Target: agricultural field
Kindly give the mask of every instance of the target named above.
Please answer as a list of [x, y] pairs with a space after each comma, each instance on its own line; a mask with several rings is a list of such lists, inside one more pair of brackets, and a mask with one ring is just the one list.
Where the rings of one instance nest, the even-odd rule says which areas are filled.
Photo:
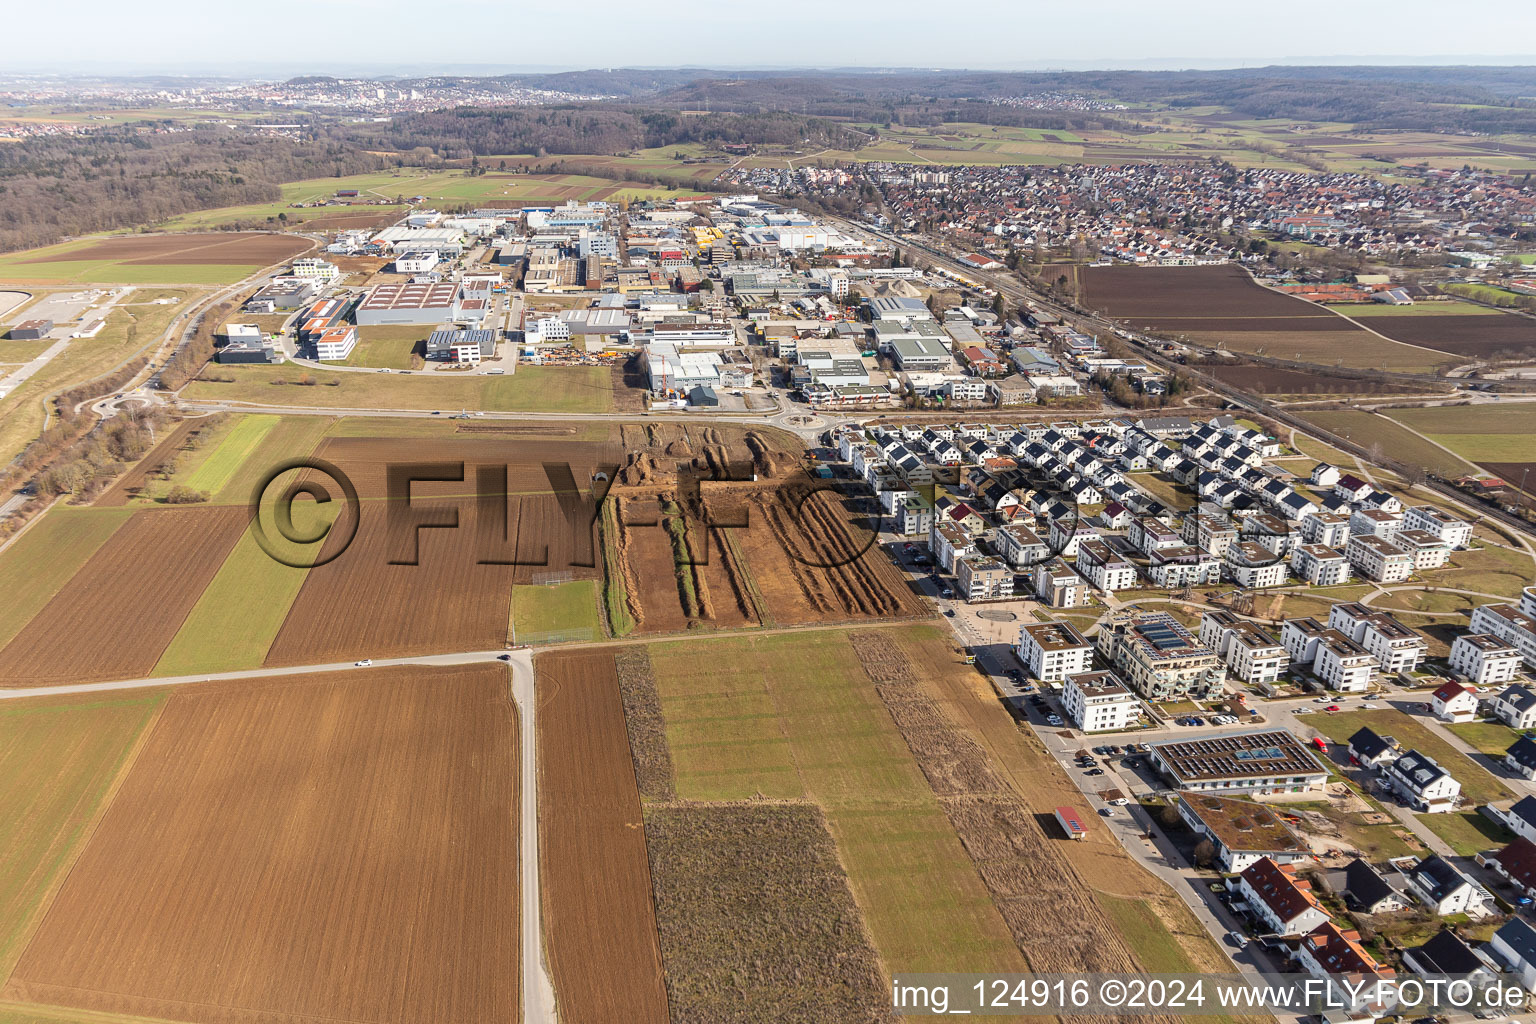
[[[358, 328], [358, 344], [345, 362], [350, 365], [404, 369], [420, 368], [425, 356], [425, 340], [432, 330], [430, 326], [374, 326]], [[413, 364], [413, 355], [418, 358]]]
[[0, 604], [0, 649], [10, 642], [96, 552], [129, 519], [128, 509], [84, 509], [65, 506], [51, 510], [0, 553], [0, 592], [7, 596]]
[[1284, 359], [1376, 369], [1429, 372], [1452, 359], [1373, 334], [1329, 309], [1261, 286], [1235, 265], [1202, 267], [1079, 267], [1084, 304], [1144, 330], [1234, 352], [1250, 352]]
[[1417, 304], [1407, 307], [1378, 307], [1423, 310], [1422, 314], [1393, 316], [1374, 315], [1361, 318], [1368, 328], [1399, 342], [1442, 351], [1470, 360], [1503, 361], [1515, 360], [1526, 361], [1536, 355], [1536, 318], [1458, 303], [1454, 312], [1438, 304]]
[[[546, 573], [565, 574], [566, 579], [594, 579], [599, 573], [591, 530], [595, 506], [581, 505], [569, 520], [542, 468], [545, 461], [570, 465], [574, 481], [590, 481], [601, 464], [612, 469], [614, 453], [602, 446], [577, 442], [425, 437], [405, 442], [383, 439], [339, 437], [324, 441], [315, 455], [334, 464], [354, 482], [361, 499], [357, 512], [347, 510], [320, 552], [327, 558], [348, 535], [356, 514], [356, 538], [332, 560], [311, 569], [268, 653], [267, 665], [306, 664], [335, 660], [428, 653], [432, 651], [499, 648], [507, 642], [514, 583], [537, 583]], [[409, 511], [402, 500], [389, 498], [388, 467], [407, 463], [444, 467], [463, 480], [413, 483]], [[507, 493], [505, 504], [476, 499], [483, 470], [506, 475], [486, 482], [489, 494]], [[415, 529], [416, 522], [458, 523], [455, 529]]]
[[138, 510], [114, 532], [0, 651], [0, 686], [19, 686], [147, 676], [247, 526], [243, 508], [192, 508]]
[[633, 770], [612, 652], [602, 650], [545, 653], [536, 658], [540, 871], [547, 959], [563, 1023], [602, 1024], [618, 1020], [647, 1024], [667, 1024], [669, 1017], [640, 799]]
[[[400, 201], [423, 195], [426, 204], [444, 207], [502, 205], [556, 205], [571, 199], [582, 201], [677, 197], [684, 193], [622, 179], [621, 157], [572, 157], [583, 163], [598, 162], [615, 168], [615, 179], [570, 175], [536, 175], [490, 171], [473, 177], [463, 170], [428, 171], [412, 169], [291, 182], [281, 186], [281, 200], [185, 213], [155, 225], [158, 230], [191, 231], [262, 221], [275, 230], [330, 230], [379, 227], [399, 219], [407, 211]], [[490, 157], [481, 162], [492, 167], [504, 158], [514, 173], [520, 159], [532, 164], [536, 158]], [[359, 197], [336, 200], [336, 191], [357, 188]], [[671, 165], [671, 161], [638, 161], [630, 165], [645, 170], [653, 163]], [[294, 207], [294, 203], [324, 203], [332, 199], [337, 204]], [[659, 173], [684, 173], [667, 169]]]
[[1379, 445], [1383, 454], [1396, 460], [1420, 465], [1430, 471], [1446, 477], [1456, 477], [1476, 470], [1471, 464], [1444, 450], [1388, 417], [1356, 409], [1311, 410], [1302, 408], [1297, 413], [1321, 427], [1368, 448]]
[[[1383, 410], [1385, 414], [1469, 460], [1486, 466], [1493, 463], [1536, 463], [1536, 406], [1522, 401], [1505, 404], [1488, 404]], [[1518, 471], [1510, 482], [1519, 484]], [[1510, 480], [1507, 471], [1499, 474]]]
[[1326, 396], [1369, 395], [1403, 395], [1416, 393], [1417, 389], [1400, 384], [1377, 381], [1347, 379], [1326, 374], [1279, 368], [1249, 363], [1200, 364], [1196, 368], [1226, 383], [1253, 393], [1277, 398], [1292, 396], [1311, 398]]
[[645, 829], [669, 1002], [674, 1020], [713, 1020], [881, 1022], [889, 1020], [888, 993], [822, 812], [812, 804], [675, 805], [647, 810]]
[[160, 693], [11, 700], [0, 708], [0, 793], [0, 820], [6, 821], [5, 842], [0, 847], [0, 984], [7, 978], [39, 919], [38, 913], [67, 874], [83, 841], [89, 837], [102, 807], [130, 760], [135, 742], [155, 718], [164, 700]]
[[[455, 413], [460, 410], [557, 412], [575, 415], [613, 411], [616, 393], [615, 372], [606, 366], [554, 367], [524, 366], [502, 377], [480, 374], [368, 374], [274, 366], [221, 365], [205, 371], [203, 377], [189, 383], [180, 394], [189, 401], [242, 403], [260, 406], [308, 408], [349, 408], [364, 412], [381, 407]], [[313, 386], [296, 383], [303, 376], [313, 381]]]
[[[167, 700], [136, 759], [21, 953], [0, 995], [11, 1003], [60, 1005], [95, 1016], [234, 1021], [280, 1020], [413, 1024], [422, 1020], [506, 1021], [519, 1014], [518, 719], [503, 665], [450, 668], [389, 668], [181, 688]], [[125, 745], [121, 737], [108, 745], [113, 764]], [[209, 771], [209, 764], [239, 765], [239, 771]]]
[[217, 233], [96, 236], [0, 256], [0, 280], [48, 283], [185, 284], [200, 285], [234, 283], [267, 266], [293, 258], [313, 247], [309, 240], [262, 233]]

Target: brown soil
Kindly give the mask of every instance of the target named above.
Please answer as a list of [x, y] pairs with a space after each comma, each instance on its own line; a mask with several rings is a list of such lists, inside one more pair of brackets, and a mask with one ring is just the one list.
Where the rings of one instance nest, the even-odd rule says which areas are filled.
[[3, 997], [100, 1012], [214, 1024], [318, 1024], [343, 1020], [379, 1024], [417, 1024], [422, 1021], [505, 1022], [519, 1015], [518, 731], [504, 667], [483, 665], [451, 668], [378, 668], [366, 675], [332, 673], [183, 689], [171, 698], [131, 771], [23, 954]]
[[207, 234], [180, 234], [108, 237], [85, 247], [60, 254], [48, 255], [32, 262], [118, 261], [142, 265], [268, 265], [291, 258], [311, 248], [313, 244], [307, 239], [261, 233], [221, 233]]
[[563, 1024], [668, 1023], [668, 1009], [639, 794], [633, 770], [613, 654], [600, 649], [543, 654], [536, 659], [541, 890], [548, 962]]
[[148, 675], [247, 526], [247, 512], [240, 507], [149, 509], [131, 516], [0, 653], [0, 685], [10, 687], [143, 677]]

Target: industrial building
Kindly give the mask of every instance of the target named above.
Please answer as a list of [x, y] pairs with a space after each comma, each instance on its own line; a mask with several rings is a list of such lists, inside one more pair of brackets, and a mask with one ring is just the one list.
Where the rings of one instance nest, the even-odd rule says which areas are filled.
[[659, 395], [670, 393], [685, 395], [698, 386], [714, 387], [719, 381], [722, 362], [718, 353], [707, 351], [682, 353], [673, 345], [658, 342], [647, 349], [647, 371], [652, 393]]
[[383, 284], [375, 287], [356, 309], [356, 323], [362, 326], [409, 324], [433, 324], [456, 319], [458, 311], [458, 288], [449, 282], [429, 285], [407, 284]]
[[54, 321], [50, 319], [32, 319], [16, 324], [10, 329], [9, 336], [11, 340], [21, 341], [26, 340], [39, 340], [48, 336], [55, 326]]
[[496, 331], [482, 329], [450, 329], [434, 330], [427, 339], [425, 353], [428, 360], [440, 360], [464, 364], [474, 364], [494, 356], [496, 345]]

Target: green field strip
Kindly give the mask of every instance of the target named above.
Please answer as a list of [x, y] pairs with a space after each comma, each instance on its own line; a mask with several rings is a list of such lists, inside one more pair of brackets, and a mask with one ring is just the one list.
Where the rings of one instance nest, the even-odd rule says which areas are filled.
[[244, 463], [279, 422], [280, 417], [273, 415], [252, 415], [243, 417], [218, 443], [197, 469], [186, 478], [185, 485], [194, 490], [206, 491], [212, 494], [222, 491]]
[[244, 504], [250, 502], [253, 491], [264, 475], [282, 461], [311, 455], [334, 421], [327, 416], [302, 416], [278, 417], [278, 423], [264, 435], [254, 448], [234, 470], [223, 486], [213, 493], [212, 502], [218, 504]]
[[134, 511], [129, 508], [76, 508], [58, 507], [49, 512], [0, 555], [0, 593], [6, 596], [0, 603], [0, 648], [10, 642], [125, 521]]
[[513, 642], [533, 643], [537, 642], [586, 641], [602, 639], [603, 633], [597, 602], [597, 585], [595, 580], [577, 580], [553, 585], [518, 585], [513, 587], [509, 611], [510, 636]]
[[247, 531], [230, 553], [155, 666], [153, 676], [169, 676], [259, 668], [301, 588], [309, 570], [284, 565], [265, 553], [252, 532]]

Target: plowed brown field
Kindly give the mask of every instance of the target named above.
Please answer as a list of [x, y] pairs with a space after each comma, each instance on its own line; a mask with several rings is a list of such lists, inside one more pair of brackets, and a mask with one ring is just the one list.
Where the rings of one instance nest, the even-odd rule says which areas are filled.
[[270, 264], [282, 261], [311, 248], [312, 243], [305, 239], [265, 233], [221, 233], [212, 234], [177, 234], [109, 237], [82, 248], [45, 256], [47, 262], [88, 261], [119, 261], [134, 264], [173, 265]]
[[668, 1024], [668, 1011], [639, 793], [635, 780], [612, 652], [596, 650], [547, 653], [536, 660], [541, 897], [548, 959], [562, 1024]]
[[239, 506], [218, 508], [151, 510], [134, 513], [0, 653], [0, 686], [22, 686], [147, 676], [245, 529], [249, 514]]
[[308, 675], [182, 690], [170, 700], [127, 778], [19, 961], [2, 997], [109, 1013], [221, 1024], [318, 1024], [322, 1022], [504, 1024], [519, 1018], [518, 731], [503, 666], [379, 668], [369, 672]]

